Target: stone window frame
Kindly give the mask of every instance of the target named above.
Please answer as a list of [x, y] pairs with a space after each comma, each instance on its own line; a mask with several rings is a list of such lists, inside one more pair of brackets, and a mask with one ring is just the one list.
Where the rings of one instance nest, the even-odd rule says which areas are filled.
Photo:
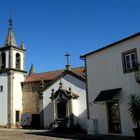
[[[129, 50], [122, 53], [122, 60], [123, 72], [124, 74], [127, 73], [138, 71], [138, 62], [137, 53], [137, 49], [135, 48], [130, 50]], [[134, 67], [132, 67], [132, 60], [130, 61], [131, 65], [131, 68], [129, 69], [126, 68], [126, 61], [125, 57], [129, 55], [130, 56], [132, 54], [136, 55], [135, 56], [135, 60], [136, 66]]]

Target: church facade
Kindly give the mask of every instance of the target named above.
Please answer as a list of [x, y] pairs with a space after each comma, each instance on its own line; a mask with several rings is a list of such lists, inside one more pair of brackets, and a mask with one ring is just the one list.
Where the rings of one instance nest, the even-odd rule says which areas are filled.
[[[53, 83], [45, 88], [41, 91], [42, 95], [42, 100], [40, 97], [40, 104], [42, 107], [42, 111], [41, 109], [42, 114], [43, 115], [41, 115], [44, 121], [43, 123], [44, 125], [45, 130], [46, 129], [58, 127], [68, 127], [75, 126], [79, 125], [82, 129], [86, 131], [86, 126], [87, 128], [86, 122], [87, 118], [86, 101], [86, 94], [85, 89], [86, 87], [85, 82], [85, 78], [81, 77], [82, 76], [76, 75], [73, 71], [74, 69], [70, 71], [66, 70], [65, 70], [63, 74], [53, 81]], [[81, 68], [77, 68], [74, 70], [79, 69], [83, 69]], [[50, 112], [51, 115], [50, 116], [48, 112]]]
[[[23, 96], [23, 114], [32, 114], [33, 123], [31, 125], [34, 127], [38, 127], [40, 125], [41, 128], [49, 129], [54, 128], [60, 126], [65, 127], [69, 127], [75, 125], [79, 125], [82, 129], [86, 130], [86, 115], [87, 117], [86, 108], [86, 100], [85, 81], [84, 68], [82, 67], [78, 67], [76, 68], [71, 68], [69, 71], [68, 69], [64, 70], [59, 70], [42, 73], [31, 73], [25, 77], [25, 80], [20, 84], [22, 84]], [[37, 120], [36, 121], [37, 118], [41, 118]], [[35, 122], [37, 123], [35, 125], [34, 122]]]

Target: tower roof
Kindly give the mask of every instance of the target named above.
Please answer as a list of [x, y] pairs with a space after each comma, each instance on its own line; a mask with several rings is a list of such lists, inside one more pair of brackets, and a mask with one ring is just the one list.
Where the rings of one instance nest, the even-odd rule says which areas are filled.
[[12, 46], [17, 47], [16, 41], [15, 38], [12, 27], [12, 20], [10, 16], [9, 23], [8, 34], [7, 35], [4, 46]]
[[29, 75], [37, 73], [35, 71], [34, 65], [32, 63], [29, 73]]
[[21, 49], [25, 49], [24, 44], [22, 39], [20, 46]]

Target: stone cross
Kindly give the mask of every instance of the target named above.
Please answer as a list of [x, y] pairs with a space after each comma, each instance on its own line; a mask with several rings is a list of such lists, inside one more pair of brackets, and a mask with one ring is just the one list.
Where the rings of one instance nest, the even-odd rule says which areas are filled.
[[67, 59], [67, 65], [69, 65], [69, 61], [70, 53], [68, 51], [65, 55]]

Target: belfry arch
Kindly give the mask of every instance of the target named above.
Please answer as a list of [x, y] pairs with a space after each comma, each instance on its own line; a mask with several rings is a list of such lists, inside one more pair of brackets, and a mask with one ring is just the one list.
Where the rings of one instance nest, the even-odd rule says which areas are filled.
[[20, 69], [20, 60], [21, 62], [20, 58], [20, 54], [18, 53], [16, 53], [16, 69]]
[[1, 69], [5, 69], [6, 67], [6, 54], [7, 53], [3, 52], [1, 54]]

